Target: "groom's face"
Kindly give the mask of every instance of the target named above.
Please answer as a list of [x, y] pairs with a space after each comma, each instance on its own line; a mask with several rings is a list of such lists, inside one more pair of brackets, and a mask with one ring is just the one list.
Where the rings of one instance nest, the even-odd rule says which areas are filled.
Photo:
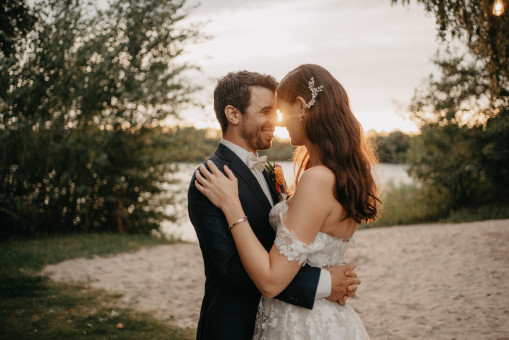
[[271, 90], [257, 86], [253, 86], [251, 89], [251, 96], [249, 105], [241, 119], [240, 130], [241, 136], [252, 150], [253, 151], [269, 149], [271, 145], [275, 128], [275, 124], [277, 119], [276, 106], [276, 96]]

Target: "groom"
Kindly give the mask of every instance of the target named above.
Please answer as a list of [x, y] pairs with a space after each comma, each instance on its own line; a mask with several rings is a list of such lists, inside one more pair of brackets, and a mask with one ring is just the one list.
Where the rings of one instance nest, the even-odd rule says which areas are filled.
[[[264, 161], [257, 158], [257, 150], [270, 149], [276, 120], [276, 102], [275, 91], [278, 84], [273, 77], [251, 72], [241, 71], [228, 74], [219, 80], [214, 91], [214, 109], [222, 130], [222, 138], [216, 151], [210, 158], [220, 170], [225, 164], [233, 171], [238, 179], [240, 201], [254, 232], [267, 251], [272, 247], [275, 237], [275, 232], [269, 224], [268, 216], [272, 206], [278, 202], [279, 197], [268, 172], [264, 168]], [[197, 339], [243, 340], [252, 339], [260, 293], [244, 269], [223, 213], [195, 188], [193, 174], [188, 191], [188, 210], [190, 219], [196, 231], [203, 257], [206, 280], [197, 333]], [[348, 265], [325, 270], [305, 265], [287, 288], [276, 299], [312, 310], [315, 298], [325, 298], [343, 304], [346, 297], [355, 295], [355, 290], [360, 282], [353, 271], [354, 266]]]

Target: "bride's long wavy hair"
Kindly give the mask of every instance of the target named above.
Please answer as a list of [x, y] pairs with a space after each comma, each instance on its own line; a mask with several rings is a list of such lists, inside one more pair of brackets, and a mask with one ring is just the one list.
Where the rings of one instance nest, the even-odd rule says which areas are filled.
[[[323, 90], [319, 92], [312, 107], [308, 109], [303, 122], [308, 139], [317, 147], [320, 162], [332, 171], [335, 176], [335, 196], [346, 212], [346, 218], [350, 217], [358, 223], [375, 219], [377, 215], [377, 206], [380, 202], [376, 190], [376, 184], [372, 175], [371, 168], [377, 160], [372, 149], [364, 135], [362, 127], [351, 111], [348, 98], [346, 92], [342, 86], [327, 70], [320, 66], [311, 64], [305, 64], [298, 67], [286, 75], [277, 88], [278, 99], [293, 105], [300, 95], [307, 103], [312, 98], [308, 83], [313, 76], [316, 88], [323, 85]], [[293, 160], [296, 171], [295, 187], [302, 172], [310, 167], [310, 160], [306, 147], [300, 146], [295, 151]]]

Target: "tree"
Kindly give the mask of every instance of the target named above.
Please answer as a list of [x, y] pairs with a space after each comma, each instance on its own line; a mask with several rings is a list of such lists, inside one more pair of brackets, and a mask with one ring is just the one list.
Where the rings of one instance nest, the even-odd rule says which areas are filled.
[[410, 144], [411, 137], [408, 135], [400, 131], [394, 131], [386, 135], [379, 134], [373, 137], [376, 147], [379, 160], [383, 163], [397, 163], [401, 164], [406, 162], [405, 156]]
[[[476, 62], [478, 67], [482, 65], [486, 71], [487, 79], [490, 85], [491, 95], [495, 101], [501, 96], [507, 106], [507, 97], [509, 93], [509, 70], [507, 66], [509, 62], [509, 20], [509, 15], [507, 9], [500, 17], [492, 14], [494, 0], [416, 0], [416, 2], [423, 4], [425, 11], [434, 14], [438, 32], [438, 36], [448, 47], [457, 42], [466, 48], [467, 52]], [[409, 4], [411, 0], [391, 0], [393, 4], [399, 3]]]
[[[507, 12], [498, 18], [491, 14], [492, 1], [417, 0], [424, 5], [426, 11], [435, 14], [438, 34], [445, 46], [437, 55], [434, 61], [441, 73], [439, 79], [431, 75], [420, 89], [416, 91], [409, 107], [411, 115], [421, 127], [421, 135], [416, 137], [409, 150], [410, 173], [424, 184], [423, 188], [437, 192], [446, 192], [447, 202], [442, 202], [452, 209], [499, 201], [509, 200], [509, 196], [505, 188], [509, 186], [509, 174], [506, 166], [509, 162], [509, 146], [507, 140], [509, 133], [509, 70], [508, 66], [509, 44], [509, 17]], [[393, 1], [408, 4], [409, 0]]]
[[29, 9], [23, 0], [4, 0], [0, 5], [0, 51], [2, 51], [5, 56], [10, 56], [16, 51], [14, 49], [16, 37], [20, 36], [24, 36], [30, 31], [31, 31], [35, 22], [35, 16], [30, 13]]
[[170, 145], [168, 139], [158, 139], [156, 127], [168, 116], [175, 115], [185, 105], [191, 103], [190, 94], [196, 89], [185, 79], [185, 72], [195, 66], [177, 62], [187, 44], [197, 41], [200, 37], [196, 27], [182, 27], [185, 0], [168, 0], [112, 1], [105, 11], [77, 0], [45, 0], [35, 4], [33, 12], [39, 17], [33, 31], [16, 41], [19, 52], [11, 56], [3, 56], [0, 61], [0, 143], [2, 161], [0, 165], [0, 222], [3, 234], [42, 232], [96, 231], [148, 232], [164, 218], [169, 218], [161, 207], [172, 202], [160, 195], [161, 184], [171, 181], [171, 161], [162, 150]]
[[171, 159], [177, 162], [190, 162], [201, 163], [214, 153], [220, 140], [218, 132], [213, 130], [208, 131], [204, 129], [197, 129], [193, 127], [177, 127], [173, 129], [163, 129], [162, 134], [163, 138], [167, 138], [170, 147], [164, 150]]

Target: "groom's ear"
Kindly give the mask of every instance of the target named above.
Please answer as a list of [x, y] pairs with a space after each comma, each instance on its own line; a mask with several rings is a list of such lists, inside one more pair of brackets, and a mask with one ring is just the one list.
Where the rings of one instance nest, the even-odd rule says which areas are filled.
[[241, 113], [240, 112], [238, 109], [231, 105], [227, 105], [225, 108], [225, 114], [226, 118], [230, 124], [235, 126], [239, 124], [240, 118]]

